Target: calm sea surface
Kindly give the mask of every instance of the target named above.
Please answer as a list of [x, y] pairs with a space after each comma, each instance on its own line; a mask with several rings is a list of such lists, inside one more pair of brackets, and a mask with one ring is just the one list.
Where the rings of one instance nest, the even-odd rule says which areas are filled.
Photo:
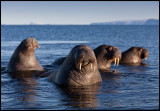
[[[116, 109], [120, 110], [137, 109], [159, 109], [159, 26], [91, 26], [80, 26], [69, 26], [71, 25], [65, 26], [62, 25], [58, 26], [43, 26], [39, 25], [9, 26], [1, 26], [1, 109], [55, 109], [59, 110], [72, 109]], [[149, 52], [149, 56], [147, 60], [142, 62], [148, 63], [148, 66], [125, 66], [121, 65], [117, 66], [112, 65], [111, 70], [118, 69], [120, 74], [116, 76], [108, 77], [104, 75], [102, 77], [103, 82], [99, 85], [92, 86], [88, 86], [83, 88], [71, 88], [69, 89], [61, 88], [53, 83], [49, 82], [46, 77], [40, 78], [11, 78], [5, 70], [7, 64], [16, 47], [27, 37], [32, 37], [36, 38], [39, 43], [41, 48], [37, 48], [35, 54], [41, 65], [46, 69], [52, 69], [51, 63], [56, 59], [60, 57], [66, 56], [74, 46], [80, 44], [84, 44], [88, 45], [93, 49], [100, 45], [105, 44], [115, 46], [119, 48], [122, 52], [133, 46], [142, 47], [146, 48]]]

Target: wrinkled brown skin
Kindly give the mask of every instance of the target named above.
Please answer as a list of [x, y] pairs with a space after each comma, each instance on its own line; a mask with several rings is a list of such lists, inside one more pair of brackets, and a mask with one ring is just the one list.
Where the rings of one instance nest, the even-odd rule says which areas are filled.
[[35, 51], [36, 47], [39, 47], [37, 40], [33, 38], [28, 38], [24, 40], [20, 43], [20, 44], [15, 50], [12, 56], [11, 57], [9, 62], [6, 68], [6, 71], [9, 72], [24, 71], [28, 71], [33, 70], [42, 71], [44, 70], [38, 61], [35, 56]]
[[122, 57], [120, 61], [120, 64], [124, 64], [126, 65], [129, 64], [127, 65], [131, 64], [135, 64], [139, 65], [142, 64], [142, 60], [146, 58], [148, 58], [149, 54], [149, 53], [145, 48], [139, 47], [132, 47], [130, 48], [124, 52], [122, 53]]
[[102, 45], [101, 45], [94, 49], [94, 51], [97, 61], [99, 71], [104, 73], [105, 72], [110, 72], [111, 63], [113, 62], [115, 58], [117, 58], [121, 59], [121, 52], [117, 47], [104, 44]]
[[[54, 82], [59, 85], [80, 86], [91, 85], [102, 81], [100, 74], [97, 67], [97, 63], [95, 55], [93, 51], [89, 46], [85, 45], [77, 45], [70, 51], [69, 55], [68, 55], [63, 63], [58, 70], [52, 73], [49, 77], [49, 81]], [[81, 67], [80, 69], [80, 65], [81, 63]], [[92, 68], [91, 66], [92, 63]]]

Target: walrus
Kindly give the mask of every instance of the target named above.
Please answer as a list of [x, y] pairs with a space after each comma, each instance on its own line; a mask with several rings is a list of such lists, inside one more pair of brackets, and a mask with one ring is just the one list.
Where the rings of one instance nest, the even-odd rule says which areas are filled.
[[120, 64], [142, 64], [142, 60], [145, 59], [146, 61], [149, 55], [149, 53], [145, 48], [139, 47], [132, 47], [122, 53], [122, 57], [120, 61]]
[[13, 54], [10, 59], [9, 63], [7, 64], [6, 71], [9, 72], [24, 71], [28, 71], [33, 70], [42, 71], [44, 70], [38, 61], [35, 56], [35, 51], [36, 47], [40, 48], [40, 47], [36, 39], [34, 38], [27, 38], [23, 40], [15, 50]]
[[85, 45], [78, 45], [74, 47], [73, 47], [69, 54], [66, 58], [63, 63], [57, 71], [53, 72], [49, 77], [49, 81], [56, 83], [58, 85], [79, 86], [90, 85], [98, 83], [102, 81], [102, 79], [99, 72], [97, 67], [97, 63], [95, 55], [93, 51], [89, 46]]
[[94, 49], [94, 52], [97, 60], [98, 68], [100, 72], [110, 72], [111, 63], [114, 61], [114, 65], [117, 65], [117, 67], [121, 58], [121, 52], [117, 47], [104, 44], [102, 45], [101, 45]]

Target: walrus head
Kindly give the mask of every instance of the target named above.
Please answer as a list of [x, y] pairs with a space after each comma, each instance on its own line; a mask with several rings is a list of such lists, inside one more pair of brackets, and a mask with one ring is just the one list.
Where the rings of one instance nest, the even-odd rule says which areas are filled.
[[75, 49], [77, 51], [74, 51], [74, 58], [75, 68], [79, 71], [81, 71], [83, 68], [87, 70], [95, 70], [95, 67], [93, 67], [93, 63], [94, 65], [96, 61], [94, 53], [90, 48], [84, 45], [80, 47], [77, 46]]
[[62, 65], [57, 73], [55, 80], [56, 83], [60, 85], [75, 85], [80, 86], [87, 85], [91, 85], [102, 81], [100, 74], [97, 67], [97, 63], [95, 55], [93, 51], [89, 46], [85, 45], [77, 45], [71, 50], [69, 54], [66, 58]]
[[120, 62], [120, 63], [124, 64], [122, 63], [142, 63], [142, 60], [145, 59], [146, 61], [149, 55], [149, 53], [145, 48], [139, 47], [132, 47], [130, 48], [124, 52], [122, 54], [122, 58]]
[[40, 47], [36, 39], [32, 38], [27, 38], [23, 40], [19, 46], [20, 49], [22, 53], [27, 54], [33, 54], [35, 51], [36, 47], [40, 48]]
[[141, 59], [143, 59], [147, 60], [148, 56], [149, 56], [149, 52], [144, 48], [138, 48], [138, 52]]
[[98, 46], [96, 49], [94, 49], [95, 56], [96, 54], [97, 62], [99, 70], [110, 70], [111, 63], [114, 61], [116, 63], [113, 65], [117, 65], [118, 67], [119, 61], [121, 58], [121, 52], [117, 47], [113, 46], [105, 45], [106, 44]]

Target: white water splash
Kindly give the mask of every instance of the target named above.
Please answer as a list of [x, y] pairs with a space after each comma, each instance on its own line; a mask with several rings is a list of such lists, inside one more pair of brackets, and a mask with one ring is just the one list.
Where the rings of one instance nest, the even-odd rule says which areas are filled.
[[[38, 41], [39, 44], [62, 44], [60, 43], [67, 44], [74, 44], [85, 43], [89, 43], [89, 41]], [[1, 46], [15, 46], [21, 43], [21, 41], [8, 41], [4, 42], [1, 42]]]

